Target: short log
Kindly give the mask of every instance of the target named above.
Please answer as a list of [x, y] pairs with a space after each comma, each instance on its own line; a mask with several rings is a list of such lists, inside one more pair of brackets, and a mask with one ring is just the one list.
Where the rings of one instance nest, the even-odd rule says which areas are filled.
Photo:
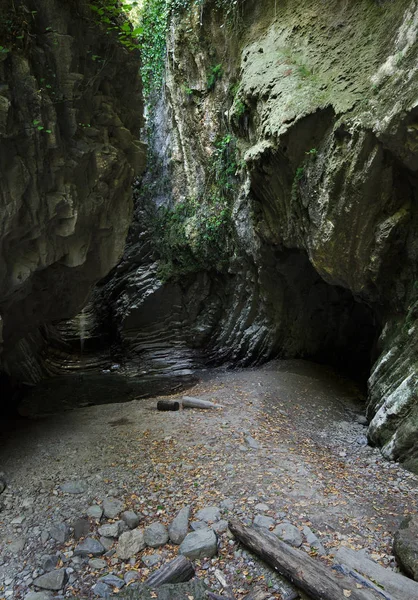
[[210, 409], [216, 409], [223, 408], [223, 406], [215, 403], [197, 398], [187, 396], [183, 396], [182, 403], [183, 407], [187, 408]]
[[160, 411], [179, 411], [180, 409], [180, 403], [176, 401], [162, 400], [157, 402], [157, 410]]
[[173, 583], [182, 583], [191, 580], [195, 574], [195, 570], [193, 565], [184, 555], [178, 555], [175, 559], [164, 565], [156, 571], [145, 581], [145, 585], [151, 587], [156, 588], [164, 584]]

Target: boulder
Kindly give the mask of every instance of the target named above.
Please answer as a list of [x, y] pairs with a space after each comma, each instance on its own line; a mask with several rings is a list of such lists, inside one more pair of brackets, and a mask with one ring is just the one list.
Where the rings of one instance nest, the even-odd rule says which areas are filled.
[[196, 518], [201, 521], [207, 522], [214, 522], [220, 520], [221, 516], [221, 512], [219, 508], [215, 506], [210, 506], [202, 509], [196, 514]]
[[58, 591], [62, 589], [67, 579], [67, 576], [65, 568], [62, 569], [51, 571], [35, 579], [33, 583], [36, 587], [43, 589], [54, 591]]
[[125, 506], [122, 501], [112, 497], [107, 497], [103, 502], [103, 512], [105, 517], [111, 519], [115, 519], [123, 510]]
[[191, 559], [210, 558], [216, 555], [217, 551], [217, 537], [214, 531], [208, 528], [206, 529], [202, 529], [188, 534], [180, 546], [179, 553]]
[[262, 515], [256, 515], [253, 521], [253, 524], [259, 527], [263, 527], [264, 528], [269, 529], [275, 525], [275, 522], [273, 518]]
[[303, 537], [299, 529], [290, 523], [286, 522], [283, 522], [276, 527], [273, 531], [273, 534], [280, 539], [294, 547], [300, 547], [303, 541]]
[[86, 482], [82, 480], [77, 480], [73, 481], [69, 481], [65, 483], [60, 486], [61, 491], [65, 493], [77, 495], [78, 494], [82, 494], [86, 492], [88, 488], [88, 486]]
[[164, 525], [156, 521], [144, 529], [144, 539], [146, 545], [152, 548], [156, 548], [166, 544], [168, 541], [169, 537], [167, 529]]
[[171, 524], [169, 528], [169, 535], [171, 542], [178, 545], [182, 543], [188, 533], [189, 525], [190, 507], [188, 506], [181, 509]]
[[394, 545], [393, 550], [400, 567], [404, 572], [416, 581], [418, 581], [418, 516], [410, 516], [403, 520], [399, 528], [396, 532], [394, 538]]
[[126, 511], [122, 513], [121, 517], [122, 519], [130, 529], [134, 529], [139, 525], [141, 518], [139, 515], [132, 511]]
[[77, 545], [74, 551], [74, 556], [86, 556], [90, 555], [95, 556], [100, 556], [106, 552], [105, 547], [98, 541], [92, 538], [87, 538], [83, 541], [78, 545]]
[[144, 533], [142, 529], [135, 529], [128, 532], [123, 533], [120, 537], [118, 542], [117, 551], [117, 556], [122, 560], [128, 560], [133, 557], [139, 552], [143, 550], [146, 546], [144, 538]]

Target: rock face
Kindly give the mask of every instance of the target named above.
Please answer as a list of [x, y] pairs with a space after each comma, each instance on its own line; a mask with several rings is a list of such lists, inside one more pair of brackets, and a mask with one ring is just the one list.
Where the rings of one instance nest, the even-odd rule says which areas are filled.
[[403, 571], [404, 571], [416, 581], [418, 581], [418, 519], [415, 517], [407, 517], [402, 523], [394, 538], [394, 553]]
[[23, 3], [18, 0], [3, 8], [5, 22], [13, 22], [23, 37], [17, 41], [15, 33], [2, 35], [2, 51], [0, 55], [0, 168], [2, 179], [0, 194], [0, 237], [0, 306], [4, 345], [3, 364], [6, 372], [23, 381], [36, 382], [45, 374], [41, 362], [36, 360], [36, 351], [42, 345], [38, 327], [54, 320], [71, 317], [82, 307], [92, 286], [114, 266], [122, 253], [131, 215], [131, 185], [134, 177], [144, 169], [145, 150], [137, 140], [142, 122], [141, 88], [138, 73], [138, 55], [129, 52], [97, 24], [88, 5], [80, 0], [65, 4], [56, 0], [29, 0]]
[[[153, 149], [161, 176], [151, 193], [154, 203], [169, 205], [195, 197], [208, 207], [219, 190], [213, 180], [220, 149], [236, 145], [240, 159], [232, 163], [236, 179], [229, 179], [230, 236], [223, 250], [228, 256], [227, 265], [215, 264], [209, 269], [192, 267], [176, 277], [161, 276], [158, 246], [151, 230], [144, 231], [144, 204], [138, 201], [137, 216], [123, 261], [101, 288], [101, 301], [128, 353], [185, 367], [193, 352], [201, 348], [211, 360], [253, 365], [275, 356], [304, 356], [335, 363], [366, 379], [370, 374], [368, 403], [369, 441], [383, 447], [384, 455], [417, 470], [418, 405], [416, 396], [417, 240], [417, 54], [418, 19], [415, 1], [332, 3], [320, 7], [313, 0], [285, 3], [266, 1], [238, 3], [222, 12], [207, 0], [202, 11], [192, 9], [174, 17], [175, 23], [169, 30], [166, 94], [155, 108], [154, 124], [158, 127]], [[187, 219], [182, 240], [196, 253], [196, 216]], [[174, 248], [174, 261], [183, 248], [181, 244]]]

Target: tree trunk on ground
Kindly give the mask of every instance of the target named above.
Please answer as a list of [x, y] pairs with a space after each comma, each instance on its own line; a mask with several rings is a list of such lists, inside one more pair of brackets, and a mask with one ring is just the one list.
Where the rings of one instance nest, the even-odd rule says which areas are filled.
[[150, 576], [145, 583], [147, 586], [155, 588], [168, 583], [180, 583], [189, 581], [195, 576], [195, 570], [193, 564], [185, 557], [181, 555], [170, 562], [164, 565]]
[[[318, 560], [313, 559], [302, 551], [297, 550], [282, 542], [267, 530], [244, 526], [238, 521], [234, 519], [229, 522], [229, 529], [240, 541], [275, 569], [297, 587], [308, 594], [315, 600], [336, 600], [348, 598], [352, 600], [382, 600], [381, 596], [371, 590], [365, 589], [358, 589], [354, 580], [346, 576], [334, 573], [332, 569]], [[405, 600], [405, 598], [393, 598], [393, 600]]]
[[183, 407], [192, 408], [208, 409], [215, 408], [223, 408], [223, 406], [212, 402], [199, 399], [194, 397], [184, 396], [182, 399], [182, 403]]
[[180, 403], [173, 401], [163, 400], [157, 402], [157, 410], [160, 411], [179, 411], [180, 407]]
[[334, 559], [336, 563], [345, 565], [383, 586], [385, 592], [395, 597], [414, 598], [418, 598], [418, 583], [400, 574], [385, 568], [371, 560], [350, 549], [342, 546], [338, 551]]

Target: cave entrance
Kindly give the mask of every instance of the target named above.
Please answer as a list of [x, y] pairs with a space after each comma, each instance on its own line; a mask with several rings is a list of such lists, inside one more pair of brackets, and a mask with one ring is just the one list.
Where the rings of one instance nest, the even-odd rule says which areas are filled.
[[358, 382], [365, 385], [370, 374], [370, 370], [375, 357], [375, 345], [380, 332], [380, 325], [374, 309], [361, 299], [354, 296], [350, 290], [328, 283], [317, 273], [304, 252], [295, 250], [289, 250], [278, 254], [277, 267], [285, 287], [284, 300], [286, 315], [284, 322], [288, 324], [288, 329], [285, 334], [284, 355], [301, 357], [321, 363], [329, 364]]

